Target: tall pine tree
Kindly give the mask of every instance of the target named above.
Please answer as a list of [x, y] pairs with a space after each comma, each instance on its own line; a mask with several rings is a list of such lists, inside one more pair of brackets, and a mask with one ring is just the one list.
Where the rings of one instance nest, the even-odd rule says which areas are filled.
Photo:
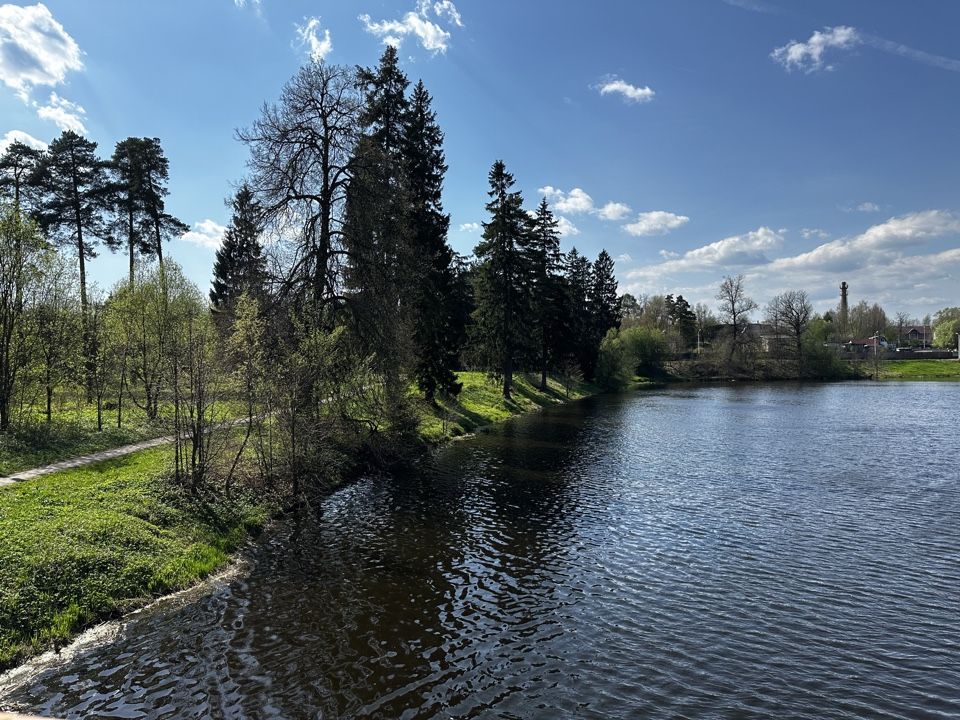
[[213, 270], [213, 277], [209, 297], [214, 314], [228, 322], [232, 320], [235, 304], [241, 294], [246, 293], [253, 298], [262, 300], [265, 282], [265, 265], [260, 243], [262, 209], [249, 186], [245, 182], [236, 193], [232, 201], [233, 214], [220, 246], [217, 250]]
[[404, 126], [404, 152], [405, 174], [410, 205], [409, 217], [412, 251], [423, 276], [415, 289], [413, 326], [415, 361], [414, 370], [418, 386], [428, 400], [432, 401], [437, 391], [456, 395], [462, 387], [454, 373], [457, 367], [463, 332], [456, 309], [456, 281], [452, 250], [447, 242], [449, 216], [443, 212], [441, 195], [446, 167], [443, 150], [443, 134], [437, 123], [430, 96], [421, 80], [415, 87], [411, 96]]
[[475, 290], [476, 308], [474, 312], [475, 331], [490, 361], [494, 362], [502, 379], [503, 397], [510, 399], [515, 361], [527, 335], [525, 321], [528, 316], [527, 288], [530, 271], [527, 244], [530, 233], [530, 219], [524, 210], [522, 193], [512, 190], [515, 180], [499, 159], [494, 164], [488, 176], [490, 201], [485, 205], [491, 219], [483, 225], [483, 238], [474, 250], [478, 263]]
[[113, 250], [125, 249], [128, 256], [128, 267], [129, 283], [132, 288], [135, 276], [135, 260], [137, 255], [150, 255], [154, 251], [148, 231], [151, 218], [147, 214], [148, 194], [146, 171], [146, 160], [152, 141], [148, 138], [129, 137], [117, 143], [109, 164], [111, 178], [110, 197], [113, 213], [110, 233], [105, 242]]
[[169, 180], [169, 162], [163, 151], [158, 138], [143, 138], [144, 143], [140, 153], [142, 184], [140, 191], [144, 210], [147, 217], [146, 225], [151, 242], [151, 252], [156, 254], [160, 267], [163, 267], [163, 241], [180, 236], [189, 231], [189, 226], [165, 211], [165, 199], [169, 192], [166, 184]]
[[95, 350], [90, 330], [88, 297], [86, 275], [86, 262], [96, 256], [96, 245], [109, 234], [104, 219], [108, 204], [108, 182], [105, 163], [96, 155], [97, 144], [70, 130], [66, 130], [51, 143], [41, 163], [40, 170], [44, 193], [44, 199], [40, 216], [41, 227], [58, 243], [72, 248], [76, 253], [79, 270], [80, 293], [86, 373], [86, 385], [88, 400], [92, 395], [93, 374], [95, 369]]

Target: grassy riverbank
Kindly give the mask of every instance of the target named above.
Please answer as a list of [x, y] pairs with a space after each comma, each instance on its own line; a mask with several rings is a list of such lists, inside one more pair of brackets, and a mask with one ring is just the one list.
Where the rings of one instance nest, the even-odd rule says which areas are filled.
[[918, 359], [908, 360], [884, 360], [879, 367], [879, 379], [901, 379], [906, 380], [917, 379], [951, 379], [960, 380], [960, 361], [945, 359], [938, 360]]
[[33, 651], [61, 644], [82, 628], [132, 609], [158, 596], [191, 585], [221, 566], [246, 537], [268, 519], [267, 508], [239, 502], [202, 503], [177, 492], [167, 480], [170, 450], [156, 449], [32, 480], [0, 490], [0, 668], [10, 666]]
[[[141, 606], [157, 597], [191, 585], [221, 567], [246, 538], [270, 519], [271, 506], [211, 497], [201, 501], [175, 488], [170, 481], [171, 449], [158, 448], [0, 488], [0, 671], [34, 652], [63, 644], [83, 628]], [[538, 378], [518, 374], [512, 400], [504, 401], [499, 384], [482, 372], [460, 373], [464, 388], [458, 398], [433, 406], [419, 401], [422, 439], [433, 444], [518, 415], [595, 393], [598, 389], [587, 383], [550, 378], [546, 392], [536, 388]], [[95, 442], [78, 442], [83, 452], [106, 447], [107, 434]], [[29, 458], [52, 457], [26, 447], [20, 455], [19, 470]], [[54, 446], [63, 449], [76, 440], [69, 438]], [[130, 434], [115, 445], [138, 438]]]
[[539, 390], [539, 376], [520, 374], [515, 376], [511, 401], [503, 399], [501, 383], [482, 372], [459, 372], [458, 377], [463, 384], [462, 392], [453, 400], [440, 401], [435, 408], [424, 402], [420, 403], [420, 434], [426, 442], [434, 443], [473, 432], [483, 426], [503, 421], [513, 416], [542, 409], [549, 406], [582, 398], [600, 392], [596, 386], [582, 381], [548, 376], [548, 390]]

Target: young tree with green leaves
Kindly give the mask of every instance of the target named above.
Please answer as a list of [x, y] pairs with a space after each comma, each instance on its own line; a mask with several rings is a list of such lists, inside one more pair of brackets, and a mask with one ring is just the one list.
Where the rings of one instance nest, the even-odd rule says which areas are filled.
[[28, 320], [34, 341], [39, 379], [45, 394], [45, 415], [48, 425], [52, 420], [52, 410], [54, 394], [59, 388], [82, 375], [81, 371], [83, 352], [79, 341], [82, 337], [80, 310], [77, 302], [75, 278], [70, 264], [60, 255], [51, 253], [42, 266], [44, 280], [38, 290]]
[[483, 224], [483, 237], [475, 249], [477, 264], [475, 291], [476, 308], [473, 314], [475, 331], [481, 345], [501, 376], [503, 397], [510, 399], [515, 361], [527, 337], [527, 322], [529, 318], [528, 287], [530, 272], [528, 245], [530, 234], [530, 219], [523, 208], [522, 193], [512, 190], [515, 182], [513, 175], [507, 171], [503, 161], [497, 160], [488, 174], [490, 186], [486, 208], [490, 215], [489, 221]]
[[38, 171], [43, 152], [20, 141], [13, 141], [0, 158], [0, 192], [4, 201], [9, 201], [21, 209], [24, 214], [28, 215], [36, 210], [37, 195]]
[[0, 431], [7, 431], [11, 421], [11, 406], [23, 369], [28, 365], [32, 352], [31, 338], [25, 326], [25, 315], [34, 305], [43, 281], [43, 271], [49, 257], [49, 251], [33, 222], [24, 218], [16, 205], [0, 208]]

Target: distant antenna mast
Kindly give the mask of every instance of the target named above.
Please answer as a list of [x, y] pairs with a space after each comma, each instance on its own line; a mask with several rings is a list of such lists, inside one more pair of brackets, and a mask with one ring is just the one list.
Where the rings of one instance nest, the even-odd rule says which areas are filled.
[[847, 282], [843, 281], [840, 286], [840, 291], [841, 295], [839, 325], [840, 333], [843, 338], [846, 338], [848, 322], [848, 291], [849, 287]]

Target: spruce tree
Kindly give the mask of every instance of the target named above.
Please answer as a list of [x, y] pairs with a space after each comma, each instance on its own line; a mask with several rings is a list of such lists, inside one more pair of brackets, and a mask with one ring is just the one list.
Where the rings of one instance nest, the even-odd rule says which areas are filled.
[[447, 169], [442, 148], [443, 136], [431, 107], [432, 99], [421, 81], [414, 87], [404, 125], [404, 166], [410, 206], [409, 217], [412, 254], [422, 275], [415, 289], [413, 320], [415, 371], [418, 387], [431, 402], [437, 391], [456, 395], [462, 387], [454, 373], [457, 367], [463, 332], [456, 312], [455, 281], [452, 250], [447, 242], [449, 216], [443, 212], [442, 201], [443, 178]]
[[566, 325], [567, 346], [586, 378], [592, 379], [596, 361], [596, 355], [594, 338], [592, 305], [590, 300], [591, 278], [591, 263], [574, 246], [565, 257]]
[[233, 316], [236, 300], [244, 293], [256, 300], [262, 300], [265, 281], [265, 263], [262, 255], [260, 241], [262, 209], [249, 186], [245, 182], [236, 193], [232, 201], [233, 214], [220, 246], [217, 250], [213, 270], [213, 276], [209, 297], [214, 314], [229, 321]]
[[558, 329], [561, 322], [562, 288], [558, 275], [561, 263], [559, 224], [549, 207], [547, 200], [543, 198], [537, 209], [529, 245], [532, 273], [531, 298], [531, 322], [536, 342], [536, 359], [541, 373], [540, 388], [546, 390], [549, 365], [557, 347]]
[[413, 294], [423, 274], [416, 265], [419, 260], [412, 252], [409, 191], [403, 155], [408, 102], [404, 93], [409, 81], [399, 68], [396, 49], [387, 47], [376, 69], [358, 69], [358, 77], [364, 92], [364, 104], [359, 115], [363, 131], [351, 162], [351, 181], [347, 191], [343, 239], [348, 258], [346, 281], [355, 326], [362, 348], [374, 358], [374, 366], [382, 378], [388, 422], [399, 432], [409, 428], [412, 421], [407, 411], [407, 388], [404, 374], [411, 368], [412, 340]]
[[86, 277], [86, 262], [96, 256], [96, 245], [109, 234], [104, 219], [108, 204], [108, 182], [105, 163], [96, 155], [97, 144], [67, 129], [51, 144], [40, 165], [44, 196], [40, 217], [40, 225], [58, 244], [70, 247], [76, 252], [79, 269], [80, 295], [86, 365], [87, 395], [91, 398], [95, 357], [89, 322], [89, 308]]
[[530, 219], [524, 210], [522, 193], [511, 190], [515, 180], [502, 161], [497, 160], [488, 175], [490, 201], [485, 205], [491, 219], [483, 225], [483, 238], [474, 250], [478, 263], [475, 290], [477, 308], [474, 312], [475, 330], [489, 360], [495, 363], [502, 380], [503, 397], [510, 399], [515, 361], [527, 335], [526, 320], [528, 316], [527, 291], [530, 267], [527, 245], [530, 233]]
[[610, 329], [619, 328], [622, 317], [619, 297], [617, 291], [618, 285], [615, 276], [615, 265], [613, 259], [606, 250], [601, 250], [591, 269], [590, 278], [590, 293], [593, 333], [597, 348], [602, 339]]

